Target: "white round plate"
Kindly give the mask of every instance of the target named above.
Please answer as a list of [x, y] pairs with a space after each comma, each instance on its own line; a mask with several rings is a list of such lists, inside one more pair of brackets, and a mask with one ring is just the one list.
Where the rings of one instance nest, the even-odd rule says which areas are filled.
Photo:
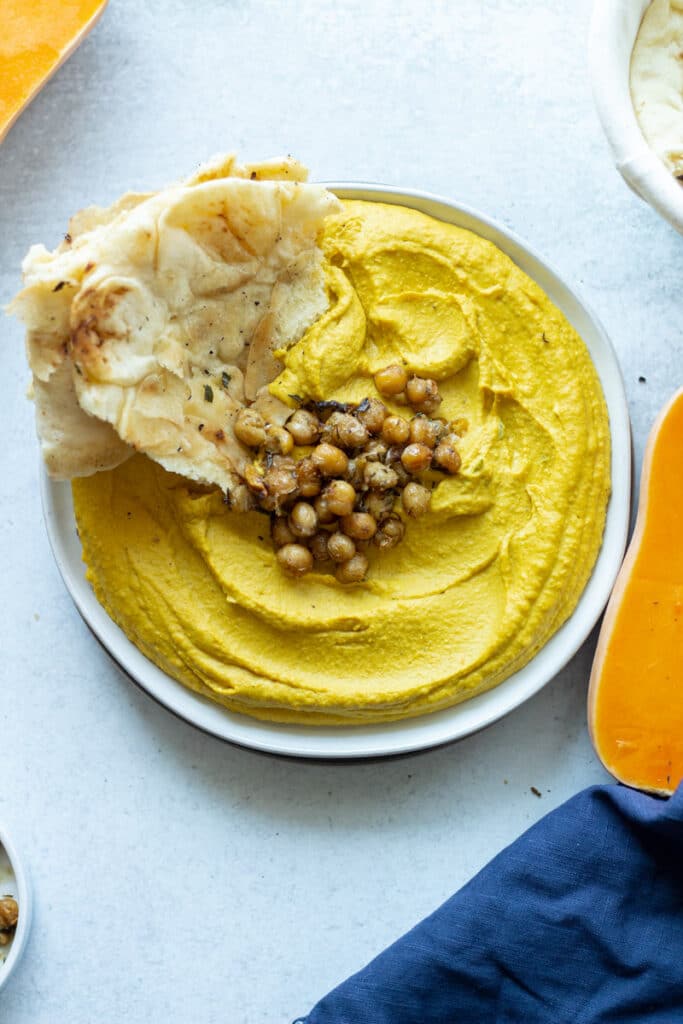
[[527, 665], [497, 687], [450, 709], [393, 723], [343, 727], [318, 727], [268, 723], [230, 712], [193, 693], [160, 670], [131, 643], [98, 603], [86, 579], [73, 511], [70, 484], [42, 478], [42, 495], [46, 524], [55, 559], [67, 587], [84, 620], [121, 668], [140, 686], [167, 709], [201, 729], [224, 740], [272, 754], [317, 759], [354, 759], [404, 754], [458, 740], [493, 723], [534, 695], [560, 671], [588, 636], [604, 608], [622, 560], [629, 525], [631, 482], [631, 447], [629, 418], [622, 378], [614, 350], [599, 322], [567, 284], [516, 236], [484, 216], [451, 201], [421, 192], [368, 184], [328, 183], [328, 187], [342, 198], [384, 202], [412, 207], [436, 218], [470, 230], [494, 243], [542, 288], [578, 331], [588, 348], [600, 378], [609, 412], [612, 438], [612, 491], [602, 546], [594, 571], [572, 616]]
[[0, 896], [9, 895], [15, 898], [19, 906], [19, 917], [14, 935], [8, 947], [0, 947], [0, 991], [5, 986], [17, 965], [25, 949], [30, 929], [32, 914], [31, 894], [27, 872], [17, 852], [4, 829], [0, 824]]

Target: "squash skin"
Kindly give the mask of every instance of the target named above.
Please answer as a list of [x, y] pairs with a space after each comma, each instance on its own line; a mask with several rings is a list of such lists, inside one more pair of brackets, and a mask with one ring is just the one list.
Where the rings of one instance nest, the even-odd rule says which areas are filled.
[[662, 411], [650, 433], [644, 459], [635, 530], [604, 617], [591, 675], [588, 699], [588, 725], [595, 751], [609, 773], [626, 785], [660, 795], [671, 795], [683, 778], [683, 389], [679, 390]]
[[0, 6], [2, 17], [2, 33], [0, 41], [0, 60], [2, 64], [2, 77], [0, 81], [0, 143], [20, 114], [94, 26], [106, 7], [106, 0], [4, 0]]

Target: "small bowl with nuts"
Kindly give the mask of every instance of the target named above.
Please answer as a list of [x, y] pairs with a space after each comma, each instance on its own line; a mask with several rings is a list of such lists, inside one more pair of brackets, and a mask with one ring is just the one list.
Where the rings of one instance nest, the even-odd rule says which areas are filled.
[[3, 827], [0, 824], [0, 991], [9, 980], [25, 949], [31, 922], [31, 905], [30, 892], [27, 874], [16, 850]]

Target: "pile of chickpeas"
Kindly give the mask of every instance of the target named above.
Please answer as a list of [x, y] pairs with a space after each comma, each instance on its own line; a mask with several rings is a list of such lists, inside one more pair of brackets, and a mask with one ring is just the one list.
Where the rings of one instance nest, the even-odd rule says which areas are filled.
[[[373, 376], [378, 394], [410, 409], [409, 417], [392, 414], [379, 398], [367, 398], [357, 404], [328, 401], [310, 403], [297, 409], [283, 426], [266, 422], [254, 408], [244, 408], [235, 420], [235, 437], [258, 454], [244, 473], [248, 500], [241, 506], [261, 509], [271, 515], [271, 535], [280, 567], [289, 577], [302, 577], [318, 563], [320, 571], [326, 563], [340, 583], [358, 583], [365, 579], [368, 569], [367, 547], [371, 542], [380, 550], [390, 550], [402, 541], [406, 525], [396, 509], [398, 502], [407, 517], [418, 518], [430, 508], [431, 490], [422, 477], [429, 470], [452, 475], [460, 470], [461, 460], [457, 446], [468, 427], [464, 419], [449, 421], [434, 416], [442, 400], [436, 381], [409, 374], [398, 364], [383, 368]], [[302, 457], [295, 457], [295, 449], [309, 449]]]

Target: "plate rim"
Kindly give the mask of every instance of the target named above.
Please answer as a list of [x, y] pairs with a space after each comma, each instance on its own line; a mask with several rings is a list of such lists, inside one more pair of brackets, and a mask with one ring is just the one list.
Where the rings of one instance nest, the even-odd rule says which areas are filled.
[[[551, 301], [573, 322], [557, 293], [574, 308], [574, 319], [585, 320], [595, 337], [589, 342], [579, 330], [600, 379], [610, 419], [612, 491], [609, 500], [603, 538], [595, 566], [571, 616], [526, 665], [494, 688], [452, 707], [395, 722], [328, 726], [311, 726], [261, 721], [229, 710], [178, 683], [142, 654], [98, 603], [87, 580], [79, 549], [75, 558], [76, 529], [69, 481], [52, 481], [41, 462], [40, 487], [44, 520], [53, 557], [68, 591], [86, 625], [126, 677], [168, 711], [209, 735], [234, 745], [277, 756], [307, 760], [346, 762], [404, 755], [453, 743], [494, 724], [538, 693], [558, 675], [590, 635], [607, 602], [626, 548], [631, 513], [632, 451], [630, 420], [623, 378], [616, 351], [598, 317], [574, 286], [569, 285], [553, 266], [510, 229], [467, 204], [422, 190], [376, 183], [342, 181], [321, 183], [341, 197], [393, 203], [426, 212], [425, 207], [437, 207], [448, 216], [430, 215], [465, 228], [493, 242], [548, 293], [547, 284], [538, 281], [537, 274], [551, 282]], [[71, 538], [64, 534], [70, 511]]]

